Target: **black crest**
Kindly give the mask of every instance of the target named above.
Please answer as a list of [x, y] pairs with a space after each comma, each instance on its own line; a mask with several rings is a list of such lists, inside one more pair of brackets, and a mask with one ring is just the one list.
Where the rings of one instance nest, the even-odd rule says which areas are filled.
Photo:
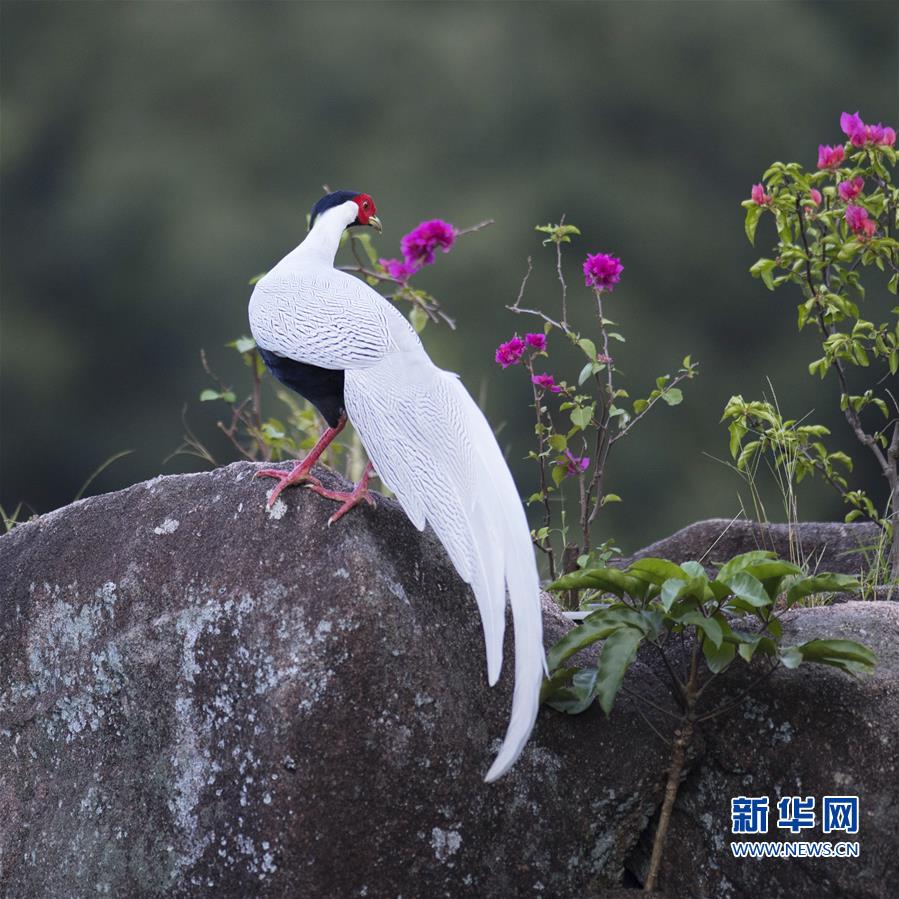
[[309, 227], [312, 228], [318, 216], [325, 211], [329, 209], [340, 205], [359, 196], [359, 191], [340, 190], [328, 194], [320, 198], [311, 209]]

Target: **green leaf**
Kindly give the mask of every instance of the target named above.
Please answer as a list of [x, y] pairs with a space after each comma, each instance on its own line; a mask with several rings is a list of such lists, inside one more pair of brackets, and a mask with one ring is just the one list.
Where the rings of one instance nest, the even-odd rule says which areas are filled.
[[718, 581], [725, 584], [735, 596], [754, 607], [763, 608], [771, 605], [772, 601], [760, 580], [743, 571], [735, 573], [722, 581], [719, 576]]
[[235, 349], [240, 353], [246, 353], [251, 351], [257, 347], [255, 341], [252, 337], [242, 336], [241, 337], [224, 345]]
[[853, 592], [859, 590], [861, 586], [856, 578], [843, 574], [822, 573], [811, 577], [802, 578], [792, 583], [787, 592], [786, 603], [788, 607], [792, 605], [800, 599], [818, 592]]
[[618, 495], [613, 493], [609, 493], [602, 496], [601, 505], [604, 506], [610, 503], [618, 503], [622, 502], [621, 497]]
[[573, 572], [565, 575], [549, 585], [547, 589], [551, 591], [562, 591], [576, 589], [602, 589], [622, 598], [626, 595], [641, 597], [645, 594], [646, 587], [645, 582], [630, 576], [615, 568], [600, 567]]
[[668, 579], [687, 581], [689, 577], [678, 565], [668, 560], [656, 558], [645, 558], [637, 561], [628, 567], [627, 572], [635, 576], [660, 586]]
[[586, 618], [578, 625], [569, 631], [553, 645], [547, 654], [547, 664], [550, 671], [554, 671], [565, 661], [570, 657], [600, 640], [607, 638], [613, 632], [624, 625], [618, 621], [609, 621], [605, 616], [606, 609], [601, 609]]
[[868, 673], [872, 672], [876, 663], [876, 658], [873, 652], [863, 645], [854, 641], [838, 639], [816, 639], [800, 645], [796, 648], [801, 652], [803, 660], [820, 664], [824, 664], [839, 668], [851, 674]]
[[710, 640], [704, 640], [702, 644], [703, 653], [710, 671], [716, 674], [727, 668], [736, 656], [736, 647], [733, 643], [727, 642], [723, 642], [720, 646], [716, 647]]
[[719, 568], [716, 580], [724, 581], [736, 572], [742, 571], [755, 563], [767, 560], [776, 559], [776, 554], [769, 551], [755, 550], [735, 556]]
[[784, 667], [791, 669], [797, 668], [803, 662], [803, 655], [801, 650], [797, 647], [787, 647], [780, 650], [779, 658]]
[[582, 369], [578, 378], [578, 386], [582, 386], [593, 374], [594, 362], [588, 362]]
[[696, 610], [690, 610], [676, 619], [682, 624], [694, 626], [701, 630], [712, 643], [716, 649], [720, 647], [723, 641], [724, 634], [721, 625], [713, 618], [707, 618], [700, 612]]
[[675, 406], [681, 403], [683, 399], [683, 395], [680, 389], [675, 387], [671, 387], [662, 393], [661, 398], [670, 406]]
[[589, 425], [593, 416], [595, 404], [590, 405], [573, 409], [570, 414], [571, 421], [577, 428], [586, 429]]
[[594, 666], [580, 670], [576, 670], [571, 679], [571, 685], [555, 688], [553, 696], [546, 701], [548, 705], [558, 711], [573, 715], [579, 714], [586, 710], [592, 703], [594, 698], [594, 693], [598, 672]]
[[427, 323], [428, 319], [427, 313], [417, 304], [414, 303], [408, 314], [409, 320], [417, 334], [421, 333], [424, 329]]
[[544, 678], [541, 686], [540, 697], [540, 702], [545, 702], [551, 698], [560, 689], [566, 687], [571, 677], [581, 669], [574, 667], [566, 667], [554, 670], [549, 678]]
[[578, 340], [578, 344], [591, 361], [595, 361], [597, 353], [595, 345], [593, 341], [586, 338]]
[[549, 439], [549, 444], [552, 449], [557, 452], [564, 452], [567, 447], [567, 438], [561, 434], [554, 434]]
[[644, 638], [643, 632], [633, 627], [625, 626], [612, 633], [604, 643], [599, 663], [598, 677], [596, 681], [595, 692], [601, 707], [608, 716], [611, 712], [615, 698], [628, 668], [634, 660], [640, 644]]
[[199, 398], [201, 402], [213, 401], [221, 399], [228, 403], [232, 403], [236, 402], [236, 396], [233, 391], [230, 390], [222, 392], [207, 388], [202, 391]]
[[754, 245], [756, 230], [764, 207], [754, 204], [747, 207], [744, 225], [745, 232], [750, 244]]

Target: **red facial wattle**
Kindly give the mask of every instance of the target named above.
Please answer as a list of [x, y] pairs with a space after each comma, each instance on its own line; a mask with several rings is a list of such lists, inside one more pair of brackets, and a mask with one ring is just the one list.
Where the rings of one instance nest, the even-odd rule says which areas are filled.
[[359, 209], [357, 220], [358, 224], [365, 226], [369, 224], [369, 220], [376, 215], [376, 206], [371, 196], [364, 194], [360, 194], [353, 198]]

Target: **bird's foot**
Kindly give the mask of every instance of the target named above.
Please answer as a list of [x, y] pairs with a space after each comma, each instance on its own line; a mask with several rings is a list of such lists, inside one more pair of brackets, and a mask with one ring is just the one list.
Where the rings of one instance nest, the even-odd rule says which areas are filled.
[[288, 472], [281, 469], [269, 468], [256, 471], [252, 477], [269, 477], [277, 479], [279, 482], [269, 495], [267, 504], [269, 508], [273, 506], [282, 491], [288, 487], [302, 483], [306, 483], [311, 487], [321, 487], [320, 481], [310, 473], [312, 466], [308, 458], [297, 463], [293, 469]]
[[369, 462], [360, 481], [351, 492], [331, 490], [324, 487], [319, 483], [313, 483], [307, 484], [307, 488], [324, 497], [343, 503], [338, 509], [328, 520], [329, 527], [351, 509], [363, 502], [367, 502], [370, 506], [375, 507], [375, 502], [368, 488], [368, 481], [372, 471], [372, 466]]

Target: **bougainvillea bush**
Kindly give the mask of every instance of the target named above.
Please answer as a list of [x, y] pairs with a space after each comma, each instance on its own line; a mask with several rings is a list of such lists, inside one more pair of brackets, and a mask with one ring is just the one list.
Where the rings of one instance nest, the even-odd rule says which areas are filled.
[[[496, 348], [495, 361], [503, 370], [517, 366], [525, 371], [532, 388], [536, 446], [528, 453], [536, 468], [536, 489], [527, 500], [542, 507], [542, 523], [531, 533], [535, 544], [545, 557], [550, 578], [607, 560], [612, 549], [610, 541], [594, 547], [592, 529], [603, 506], [622, 499], [607, 488], [606, 475], [610, 452], [658, 402], [676, 407], [683, 399], [680, 383], [695, 376], [698, 367], [688, 355], [674, 374], [661, 374], [645, 396], [632, 399], [621, 384], [622, 374], [615, 361], [612, 347], [626, 340], [606, 310], [619, 296], [611, 296], [622, 280], [624, 267], [619, 257], [606, 252], [587, 253], [581, 265], [583, 284], [570, 300], [590, 310], [596, 323], [588, 333], [575, 329], [570, 321], [568, 285], [564, 273], [563, 249], [580, 236], [580, 229], [563, 221], [536, 228], [547, 237], [543, 243], [554, 248], [556, 272], [560, 288], [560, 310], [554, 318], [541, 309], [524, 308], [522, 303], [533, 266], [531, 259], [516, 302], [506, 308], [536, 319], [538, 330], [514, 335]], [[563, 374], [563, 365], [552, 354], [566, 345], [574, 346], [582, 357], [579, 368]]]
[[767, 217], [773, 221], [776, 237], [772, 254], [759, 259], [749, 270], [772, 291], [789, 284], [802, 296], [798, 308], [798, 330], [814, 329], [819, 339], [820, 355], [808, 363], [809, 374], [832, 381], [843, 414], [868, 459], [875, 463], [887, 486], [884, 497], [871, 497], [849, 484], [854, 461], [843, 452], [830, 452], [824, 443], [828, 429], [808, 422], [785, 421], [773, 404], [732, 396], [724, 412], [731, 434], [731, 451], [739, 468], [747, 468], [760, 454], [773, 453], [776, 463], [788, 455], [797, 463], [797, 478], [816, 474], [838, 491], [848, 505], [847, 522], [863, 516], [880, 524], [885, 533], [894, 578], [899, 574], [899, 394], [896, 377], [899, 366], [899, 307], [888, 295], [899, 292], [899, 244], [897, 240], [899, 191], [891, 179], [896, 160], [895, 129], [879, 124], [866, 124], [857, 113], [844, 112], [839, 119], [846, 142], [819, 146], [816, 168], [808, 170], [799, 163], [773, 163], [744, 202], [746, 236], [754, 243], [759, 223]]

